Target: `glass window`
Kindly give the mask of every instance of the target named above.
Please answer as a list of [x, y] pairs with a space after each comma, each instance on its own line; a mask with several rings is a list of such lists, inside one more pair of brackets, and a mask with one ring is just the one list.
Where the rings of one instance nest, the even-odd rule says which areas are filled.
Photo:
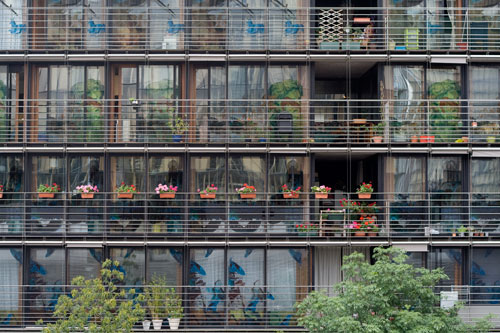
[[149, 282], [154, 276], [162, 276], [166, 278], [168, 285], [177, 287], [182, 285], [183, 254], [183, 250], [178, 248], [148, 248], [148, 278]]
[[[23, 97], [23, 88], [19, 86], [24, 84], [23, 79], [24, 78], [22, 66], [0, 66], [0, 142], [18, 141], [23, 137], [22, 116], [22, 101], [18, 100]], [[2, 9], [0, 9], [0, 22], [2, 17]], [[0, 40], [0, 45], [3, 43]], [[7, 21], [2, 21], [6, 23], [7, 25]], [[4, 35], [8, 35], [6, 32]], [[23, 10], [19, 8], [18, 10]]]
[[492, 247], [475, 247], [471, 249], [472, 259], [470, 276], [471, 280], [471, 286], [477, 286], [471, 288], [471, 295], [476, 302], [475, 303], [481, 303], [498, 304], [498, 295], [500, 291], [500, 287], [498, 287], [500, 279], [500, 265], [491, 264], [498, 262], [500, 258], [500, 249]]
[[235, 325], [254, 324], [256, 319], [262, 321], [264, 318], [264, 309], [266, 304], [266, 300], [274, 298], [266, 290], [264, 286], [264, 249], [257, 249], [248, 248], [246, 249], [229, 249], [227, 254], [228, 298], [228, 305], [227, 303], [229, 325]]
[[0, 185], [3, 185], [4, 189], [4, 192], [20, 192], [24, 190], [23, 185], [24, 176], [23, 167], [23, 160], [22, 156], [16, 156], [0, 155]]
[[29, 317], [33, 322], [41, 318], [45, 319], [51, 317], [59, 296], [64, 293], [65, 277], [65, 250], [61, 248], [48, 247], [50, 248], [31, 248], [29, 252], [28, 273], [28, 285], [26, 297], [28, 304]]
[[210, 156], [197, 156], [191, 157], [191, 166], [190, 170], [191, 186], [191, 192], [197, 192], [198, 189], [202, 190], [211, 185], [218, 187], [218, 195], [224, 195], [226, 179], [226, 165], [225, 167], [226, 160], [224, 156], [216, 155]]
[[148, 19], [147, 12], [147, 2], [143, 0], [110, 0], [111, 8], [109, 9], [112, 21], [112, 25], [109, 43], [111, 49], [143, 49], [147, 47], [146, 38], [145, 39]]
[[40, 184], [46, 184], [51, 185], [55, 183], [61, 187], [61, 191], [66, 191], [65, 183], [65, 179], [66, 175], [65, 170], [65, 160], [63, 157], [55, 156], [33, 156], [31, 166], [32, 174], [31, 191], [36, 192]]
[[310, 266], [309, 268], [308, 252], [304, 249], [291, 249], [271, 249], [267, 251], [267, 272], [268, 296], [267, 307], [269, 324], [273, 326], [295, 326], [294, 313], [294, 304], [307, 296], [308, 290]]
[[97, 186], [100, 192], [105, 192], [104, 183], [104, 157], [88, 156], [71, 156], [69, 159], [69, 191], [75, 191], [76, 187], [82, 185], [90, 185]]
[[430, 257], [430, 263], [431, 269], [435, 269], [440, 267], [443, 268], [444, 272], [450, 279], [448, 280], [443, 280], [439, 283], [444, 286], [462, 285], [464, 284], [463, 273], [464, 258], [463, 257], [463, 250], [460, 248], [432, 248], [431, 252], [429, 253]]
[[183, 170], [184, 166], [182, 157], [176, 156], [151, 156], [149, 159], [149, 175], [150, 191], [154, 192], [155, 188], [160, 184], [176, 186], [178, 187], [178, 192], [183, 192]]
[[145, 183], [145, 164], [144, 157], [140, 156], [111, 156], [111, 190], [113, 191], [123, 182], [128, 185], [135, 185], [138, 192], [143, 192], [147, 190]]
[[192, 7], [191, 12], [192, 27], [191, 28], [191, 49], [216, 50], [224, 49], [226, 43], [225, 39], [228, 19], [228, 13], [223, 7], [227, 6], [227, 0], [192, 0], [191, 3]]
[[23, 284], [22, 279], [22, 264], [23, 260], [22, 255], [22, 250], [19, 248], [0, 248], [0, 267], [3, 267], [0, 271], [0, 326], [19, 325], [21, 324], [21, 317], [22, 292], [21, 285]]
[[96, 278], [100, 276], [100, 271], [103, 260], [103, 253], [102, 249], [88, 248], [90, 249], [78, 249], [72, 248], [67, 250], [68, 252], [68, 283], [70, 283], [74, 278], [78, 276], [82, 276], [86, 279], [92, 279]]
[[123, 284], [129, 286], [142, 285], [145, 280], [145, 250], [141, 247], [130, 247], [126, 248], [110, 248], [110, 259], [118, 261], [119, 265], [118, 269], [124, 273], [124, 277]]
[[258, 192], [266, 192], [266, 161], [265, 157], [257, 156], [231, 156], [229, 159], [229, 192], [231, 193], [234, 189], [242, 187], [245, 183], [251, 186], [255, 186]]
[[300, 187], [306, 192], [305, 182], [309, 180], [309, 170], [308, 159], [304, 157], [292, 156], [279, 156], [273, 155], [270, 156], [269, 179], [269, 192], [276, 193], [281, 192], [282, 185], [286, 184], [290, 188], [297, 189], [295, 188]]
[[187, 308], [192, 313], [187, 317], [192, 318], [191, 325], [206, 325], [206, 319], [211, 318], [211, 323], [216, 324], [223, 324], [225, 321], [225, 304], [226, 292], [224, 287], [225, 283], [225, 270], [224, 249], [205, 248], [207, 249], [191, 249], [190, 254], [188, 284], [189, 286], [188, 291], [189, 299]]

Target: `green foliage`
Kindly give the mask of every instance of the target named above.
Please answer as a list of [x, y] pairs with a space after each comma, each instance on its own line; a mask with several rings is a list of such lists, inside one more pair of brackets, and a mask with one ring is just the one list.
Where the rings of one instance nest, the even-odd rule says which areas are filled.
[[154, 275], [150, 283], [145, 287], [144, 292], [145, 297], [147, 306], [153, 320], [157, 320], [164, 319], [167, 315], [167, 293], [169, 292], [169, 288], [166, 286], [167, 284], [166, 278], [162, 276], [158, 276]]
[[167, 300], [166, 313], [169, 318], [179, 318], [179, 319], [183, 317], [183, 312], [184, 310], [182, 306], [182, 298], [179, 296], [174, 288], [169, 288], [167, 289], [166, 298]]
[[144, 310], [139, 303], [144, 300], [143, 295], [136, 295], [134, 288], [126, 291], [117, 287], [115, 283], [123, 280], [123, 273], [114, 268], [120, 264], [107, 259], [103, 264], [100, 278], [86, 280], [81, 276], [74, 278], [71, 284], [76, 287], [71, 292], [71, 297], [64, 295], [59, 297], [53, 316], [58, 319], [56, 323], [47, 325], [43, 330], [44, 333], [75, 332], [100, 332], [104, 333], [131, 332], [135, 323], [142, 320], [144, 316]]
[[434, 83], [429, 88], [429, 98], [431, 99], [440, 100], [431, 102], [430, 107], [430, 116], [431, 134], [435, 136], [436, 142], [454, 142], [460, 135], [460, 128], [462, 124], [460, 120], [460, 115], [458, 102], [456, 100], [460, 98], [460, 85], [456, 82], [450, 79]]
[[356, 253], [345, 257], [343, 267], [344, 281], [334, 286], [336, 296], [330, 297], [321, 292], [313, 291], [297, 307], [299, 318], [298, 322], [312, 332], [379, 333], [385, 332], [426, 333], [444, 333], [487, 332], [491, 327], [488, 317], [473, 325], [465, 324], [458, 315], [459, 305], [449, 309], [439, 308], [439, 296], [435, 294], [434, 289], [438, 282], [448, 278], [441, 268], [431, 271], [424, 268], [416, 268], [406, 262], [407, 256], [401, 249], [377, 247], [373, 256], [375, 262], [373, 265], [367, 262], [362, 254]]

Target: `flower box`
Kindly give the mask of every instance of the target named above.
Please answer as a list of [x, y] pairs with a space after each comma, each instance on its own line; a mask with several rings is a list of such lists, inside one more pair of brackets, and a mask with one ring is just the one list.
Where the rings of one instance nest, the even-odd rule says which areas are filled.
[[327, 199], [328, 197], [328, 193], [324, 193], [316, 192], [315, 195], [315, 199]]
[[3, 193], [0, 193], [0, 199], [4, 198], [3, 197]]
[[435, 141], [435, 136], [420, 136], [420, 142], [423, 143], [434, 143]]
[[292, 198], [294, 199], [299, 198], [299, 193], [283, 193], [283, 198], [287, 199]]
[[383, 137], [381, 136], [376, 136], [372, 137], [373, 144], [374, 143], [382, 143], [383, 139]]
[[354, 231], [354, 236], [357, 237], [362, 237], [366, 236], [366, 232], [362, 231], [356, 231], [355, 233]]
[[371, 193], [358, 193], [358, 198], [361, 199], [370, 199], [371, 197]]
[[367, 233], [367, 236], [370, 237], [376, 237], [377, 235], [377, 233], [375, 232], [371, 232]]
[[205, 193], [200, 193], [200, 198], [203, 199], [215, 199], [216, 197], [216, 193], [211, 193], [203, 194]]
[[45, 192], [47, 193], [38, 193], [38, 197], [40, 198], [44, 198], [51, 199], [55, 197], [55, 193]]
[[117, 197], [120, 199], [133, 199], [134, 193], [118, 193]]
[[161, 199], [171, 199], [175, 198], [176, 193], [174, 192], [164, 192], [166, 193], [160, 193], [159, 196]]
[[243, 199], [252, 199], [256, 198], [256, 193], [240, 193], [240, 198]]
[[81, 198], [84, 199], [93, 199], [94, 197], [94, 193], [81, 193]]

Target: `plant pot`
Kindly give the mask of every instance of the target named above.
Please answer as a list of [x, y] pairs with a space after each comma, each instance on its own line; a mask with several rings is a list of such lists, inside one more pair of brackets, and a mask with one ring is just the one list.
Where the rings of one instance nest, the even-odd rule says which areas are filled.
[[383, 139], [383, 137], [381, 136], [374, 136], [373, 138], [372, 136], [372, 141], [375, 143], [382, 143]]
[[3, 197], [3, 193], [0, 193], [0, 199], [4, 198]]
[[457, 234], [456, 233], [452, 233], [452, 237], [457, 237]]
[[315, 195], [315, 199], [327, 199], [329, 194], [327, 193], [316, 192]]
[[354, 236], [357, 237], [362, 237], [366, 236], [366, 232], [362, 231], [358, 231], [354, 233]]
[[358, 198], [361, 199], [370, 199], [371, 197], [371, 193], [358, 193]]
[[418, 143], [419, 141], [419, 140], [418, 136], [415, 135], [411, 137], [411, 143]]
[[376, 232], [368, 232], [367, 235], [369, 237], [376, 237], [378, 233]]
[[171, 136], [173, 137], [172, 138], [173, 142], [178, 143], [180, 143], [182, 140], [182, 135], [179, 135], [175, 134]]
[[171, 199], [175, 198], [176, 193], [174, 192], [167, 192], [165, 193], [160, 193], [159, 196], [161, 199]]
[[366, 122], [368, 121], [364, 118], [356, 118], [352, 120], [352, 123], [355, 124], [359, 125], [364, 124], [368, 123]]
[[469, 138], [466, 136], [464, 136], [461, 138], [463, 143], [468, 143], [469, 142]]
[[420, 136], [420, 142], [423, 143], [434, 143], [435, 141], [435, 136]]
[[81, 198], [84, 199], [92, 199], [94, 198], [94, 194], [96, 193], [81, 193]]
[[361, 48], [361, 44], [360, 42], [352, 41], [349, 40], [345, 42], [344, 41], [343, 46], [342, 44], [344, 50], [360, 50]]
[[256, 198], [256, 193], [240, 193], [240, 198], [243, 199], [251, 199]]
[[179, 328], [180, 320], [182, 319], [178, 318], [168, 318], [169, 326], [171, 330], [176, 330]]
[[216, 197], [216, 193], [208, 193], [206, 194], [200, 193], [200, 198], [203, 199], [215, 199]]
[[38, 193], [38, 197], [41, 198], [45, 198], [50, 199], [54, 198], [55, 194], [56, 193]]
[[459, 235], [461, 237], [465, 237], [465, 232], [460, 232]]
[[495, 139], [497, 139], [493, 136], [488, 136], [486, 139], [487, 143], [495, 143]]
[[467, 50], [467, 43], [465, 42], [457, 42], [456, 45], [458, 49], [463, 50]]
[[118, 193], [117, 197], [120, 199], [133, 199], [134, 193]]
[[142, 322], [143, 328], [143, 330], [148, 331], [150, 329], [151, 321], [149, 320], [145, 320]]
[[320, 45], [320, 49], [325, 50], [339, 50], [340, 48], [340, 43], [338, 42], [321, 42]]
[[283, 193], [283, 198], [288, 199], [292, 198], [294, 199], [299, 198], [299, 193], [290, 193], [286, 192], [288, 193]]
[[152, 320], [154, 330], [160, 330], [162, 326], [163, 320]]

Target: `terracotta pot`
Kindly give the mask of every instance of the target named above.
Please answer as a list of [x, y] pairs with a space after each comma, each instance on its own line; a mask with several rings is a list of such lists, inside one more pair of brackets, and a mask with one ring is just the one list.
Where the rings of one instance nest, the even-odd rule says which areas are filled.
[[240, 193], [240, 198], [243, 199], [251, 199], [256, 198], [256, 193]]
[[367, 120], [364, 118], [356, 118], [352, 120], [352, 123], [355, 124], [366, 124]]
[[467, 43], [465, 42], [457, 42], [456, 45], [459, 48], [457, 49], [463, 50], [467, 50]]
[[200, 198], [205, 199], [215, 199], [216, 197], [216, 193], [211, 193], [203, 194], [205, 193], [200, 193]]
[[354, 236], [358, 237], [362, 237], [366, 236], [366, 232], [362, 231], [356, 231], [354, 234]]
[[411, 138], [411, 142], [414, 143], [418, 143], [419, 141], [419, 140], [418, 136], [412, 136]]
[[371, 197], [371, 193], [358, 193], [358, 198], [361, 199], [370, 199]]
[[373, 138], [372, 136], [372, 141], [375, 143], [382, 143], [383, 139], [383, 137], [381, 136], [374, 136]]
[[176, 193], [174, 192], [168, 192], [164, 193], [160, 193], [159, 196], [161, 199], [165, 199], [169, 198], [170, 199], [175, 198]]
[[315, 198], [318, 199], [327, 199], [328, 197], [328, 193], [326, 193], [316, 192], [315, 194]]
[[3, 197], [3, 193], [0, 193], [0, 199], [4, 198]]
[[94, 198], [94, 194], [96, 193], [81, 193], [81, 198], [84, 199], [92, 199]]
[[299, 193], [295, 193], [285, 192], [287, 193], [283, 193], [283, 198], [287, 199], [292, 198], [294, 199], [299, 198]]
[[463, 136], [465, 137], [462, 137], [462, 141], [465, 143], [468, 143], [469, 142], [469, 138], [467, 136]]
[[55, 194], [56, 193], [38, 193], [38, 197], [41, 198], [49, 198], [47, 199], [51, 198], [50, 199], [54, 198]]
[[118, 193], [118, 198], [121, 199], [132, 199], [134, 195], [134, 193]]
[[420, 136], [420, 142], [423, 143], [434, 143], [435, 141], [435, 136]]
[[367, 233], [368, 237], [376, 237], [378, 233], [376, 232], [371, 232]]

